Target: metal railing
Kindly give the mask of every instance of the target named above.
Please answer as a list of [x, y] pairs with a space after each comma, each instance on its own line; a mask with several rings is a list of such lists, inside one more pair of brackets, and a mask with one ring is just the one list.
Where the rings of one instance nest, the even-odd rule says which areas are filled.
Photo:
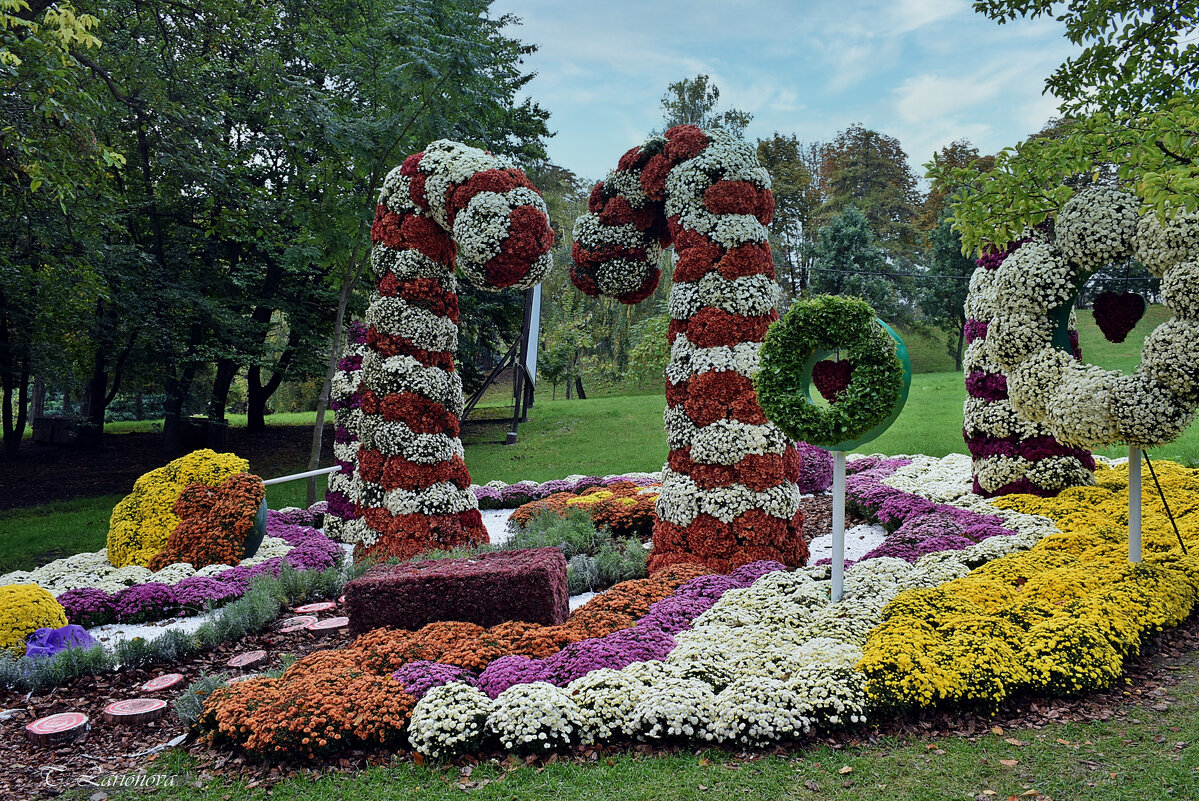
[[319, 476], [336, 472], [342, 469], [338, 466], [333, 466], [275, 478], [264, 480], [263, 484], [267, 486], [284, 483], [296, 480]]

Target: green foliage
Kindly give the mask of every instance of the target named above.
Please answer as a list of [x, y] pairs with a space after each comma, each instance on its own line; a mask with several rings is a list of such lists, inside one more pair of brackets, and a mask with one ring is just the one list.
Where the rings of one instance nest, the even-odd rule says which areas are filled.
[[894, 255], [911, 255], [917, 244], [916, 220], [919, 197], [915, 176], [907, 165], [907, 155], [897, 139], [858, 124], [849, 127], [823, 148], [820, 176], [825, 201], [820, 214], [826, 220], [852, 206], [858, 208], [865, 216], [875, 235], [884, 248]]
[[911, 307], [900, 294], [898, 280], [881, 274], [891, 270], [883, 251], [876, 242], [873, 230], [865, 215], [852, 204], [821, 228], [819, 241], [816, 246], [809, 288], [812, 293], [817, 294], [860, 297], [872, 306], [880, 316], [893, 324], [906, 324], [912, 317]]
[[700, 74], [695, 77], [669, 84], [666, 92], [661, 99], [665, 129], [688, 124], [697, 126], [704, 129], [721, 128], [740, 136], [753, 117], [752, 113], [734, 109], [717, 112], [720, 94], [719, 89], [707, 74]]
[[202, 714], [204, 701], [217, 689], [227, 684], [228, 676], [222, 673], [214, 674], [203, 673], [196, 680], [190, 683], [185, 691], [177, 696], [173, 702], [173, 707], [177, 717], [189, 731], [196, 727]]
[[968, 278], [975, 270], [975, 261], [963, 254], [960, 237], [948, 219], [943, 218], [930, 233], [928, 240], [926, 271], [930, 278], [921, 280], [919, 286], [920, 309], [929, 323], [944, 330], [946, 351], [954, 361], [955, 369], [961, 369], [965, 317], [964, 306], [969, 290]]
[[[761, 367], [755, 381], [759, 401], [766, 415], [792, 439], [827, 447], [854, 441], [887, 419], [903, 391], [904, 368], [897, 355], [894, 340], [877, 324], [874, 310], [862, 299], [831, 296], [819, 296], [796, 302], [779, 321], [770, 327], [761, 350]], [[837, 351], [840, 360], [852, 363], [852, 381], [834, 403], [827, 407], [817, 406], [808, 395], [806, 362], [818, 351]]]
[[1031, 138], [996, 154], [994, 168], [985, 172], [976, 165], [955, 168], [936, 158], [927, 165], [930, 179], [960, 188], [952, 210], [953, 227], [960, 232], [964, 251], [972, 253], [1019, 238], [1024, 230], [1054, 216], [1078, 188], [1099, 179], [1114, 164], [1116, 179], [1136, 192], [1146, 209], [1168, 217], [1180, 209], [1193, 210], [1199, 207], [1199, 110], [1194, 96], [1178, 96], [1156, 109], [1138, 113], [1101, 111], [1084, 118], [1065, 121], [1056, 136]]
[[1192, 37], [1199, 19], [1199, 4], [1193, 0], [1165, 3], [1148, 0], [1077, 0], [1067, 3], [1057, 0], [975, 0], [973, 9], [1002, 24], [1017, 18], [1052, 17], [1065, 25], [1066, 39], [1083, 48], [1081, 53], [1064, 61], [1045, 82], [1046, 91], [1062, 99], [1064, 112], [1073, 113], [1097, 108], [1111, 111], [1148, 109], [1164, 103], [1172, 97], [1195, 86], [1199, 70], [1199, 46]]
[[770, 172], [775, 200], [775, 212], [770, 226], [771, 244], [776, 253], [780, 283], [795, 297], [804, 292], [807, 270], [812, 264], [819, 220], [817, 215], [822, 201], [815, 165], [818, 155], [818, 146], [806, 146], [794, 135], [787, 136], [775, 132], [771, 138], [757, 141], [758, 161]]

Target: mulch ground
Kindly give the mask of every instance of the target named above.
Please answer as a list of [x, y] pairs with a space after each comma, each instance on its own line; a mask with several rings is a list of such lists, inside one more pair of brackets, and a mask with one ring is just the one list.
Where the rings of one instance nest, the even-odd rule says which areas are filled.
[[[150, 433], [107, 434], [97, 449], [87, 449], [25, 441], [15, 458], [0, 461], [0, 511], [78, 498], [128, 493], [139, 476], [168, 462], [173, 456], [164, 454], [161, 435]], [[266, 479], [306, 469], [313, 431], [310, 426], [269, 426], [262, 432], [252, 435], [242, 428], [230, 428], [226, 450], [249, 460], [251, 471]], [[333, 425], [325, 425], [321, 466], [333, 464], [332, 446]]]

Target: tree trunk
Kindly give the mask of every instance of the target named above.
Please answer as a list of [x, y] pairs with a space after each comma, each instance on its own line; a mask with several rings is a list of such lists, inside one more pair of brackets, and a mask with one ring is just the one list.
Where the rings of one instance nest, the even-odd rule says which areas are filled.
[[261, 383], [262, 368], [256, 364], [250, 367], [247, 374], [248, 393], [247, 426], [247, 433], [260, 433], [265, 430], [266, 404], [281, 384], [293, 357], [299, 336], [297, 329], [292, 326], [285, 349], [276, 365], [271, 378], [265, 384]]
[[222, 359], [218, 364], [212, 390], [212, 395], [209, 405], [208, 414], [211, 419], [224, 419], [228, 395], [231, 387], [232, 381], [236, 374], [238, 366], [232, 359]]
[[43, 378], [39, 376], [33, 379], [33, 394], [31, 399], [30, 414], [30, 418], [36, 418], [44, 416], [44, 408], [46, 392], [46, 386]]

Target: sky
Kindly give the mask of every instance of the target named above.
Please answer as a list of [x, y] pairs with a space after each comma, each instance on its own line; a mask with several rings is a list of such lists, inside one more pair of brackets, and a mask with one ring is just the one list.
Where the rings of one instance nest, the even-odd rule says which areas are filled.
[[662, 125], [661, 99], [669, 83], [707, 73], [720, 91], [720, 109], [737, 108], [755, 115], [745, 134], [752, 140], [779, 132], [810, 141], [826, 141], [856, 122], [899, 139], [917, 176], [935, 151], [955, 140], [967, 138], [986, 154], [1023, 140], [1055, 115], [1057, 100], [1042, 93], [1045, 78], [1076, 49], [1065, 40], [1062, 25], [1053, 20], [1019, 20], [1000, 25], [973, 11], [970, 0], [791, 0], [693, 0], [686, 2], [651, 0], [495, 0], [491, 15], [514, 14], [521, 23], [507, 33], [540, 49], [525, 60], [524, 68], [537, 75], [526, 87], [527, 94], [551, 112], [548, 150], [551, 160], [590, 181], [602, 178], [627, 150]]

